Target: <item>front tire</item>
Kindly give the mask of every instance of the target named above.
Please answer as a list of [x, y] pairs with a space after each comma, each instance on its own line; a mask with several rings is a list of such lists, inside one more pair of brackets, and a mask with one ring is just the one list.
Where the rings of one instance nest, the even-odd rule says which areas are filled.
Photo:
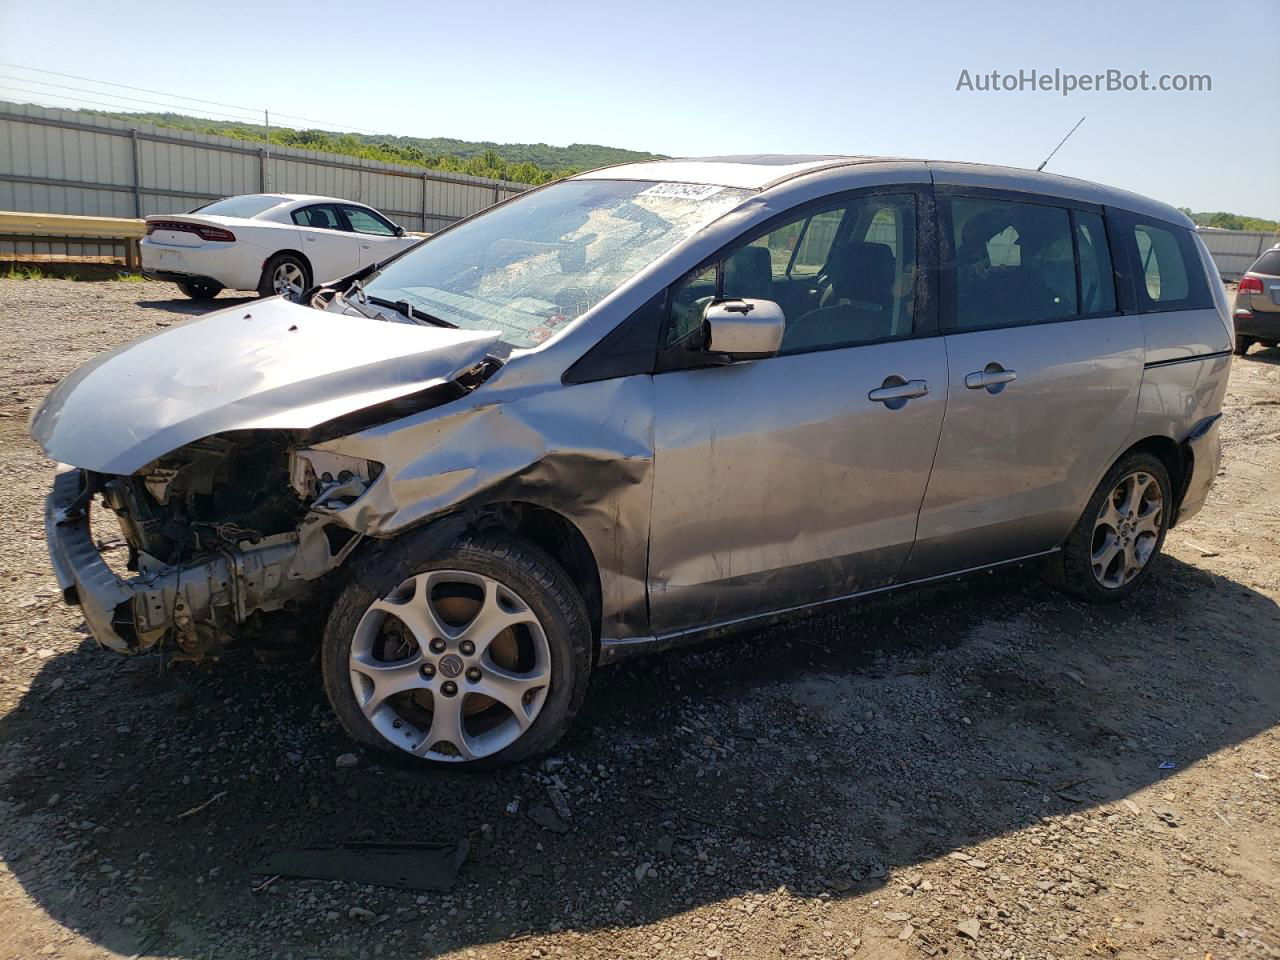
[[206, 301], [214, 298], [224, 289], [216, 284], [202, 283], [177, 283], [179, 290], [190, 299], [200, 301]]
[[1173, 503], [1172, 487], [1166, 467], [1160, 459], [1146, 452], [1132, 452], [1122, 457], [1103, 478], [1060, 552], [1046, 563], [1046, 579], [1067, 592], [1094, 603], [1109, 603], [1125, 599], [1145, 580], [1163, 544], [1172, 517]]
[[550, 749], [567, 730], [584, 699], [592, 663], [592, 634], [582, 599], [559, 564], [535, 546], [500, 532], [464, 536], [448, 547], [415, 559], [413, 542], [379, 550], [354, 564], [351, 579], [338, 595], [324, 632], [321, 661], [326, 693], [344, 730], [359, 743], [437, 767], [491, 768], [514, 763]]
[[280, 296], [296, 302], [310, 285], [310, 271], [305, 261], [297, 255], [289, 253], [281, 253], [273, 256], [268, 260], [261, 275], [258, 290], [259, 295], [263, 297]]

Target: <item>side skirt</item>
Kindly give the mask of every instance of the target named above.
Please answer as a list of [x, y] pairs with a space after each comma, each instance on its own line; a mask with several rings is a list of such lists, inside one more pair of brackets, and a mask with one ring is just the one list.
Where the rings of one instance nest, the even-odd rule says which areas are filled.
[[652, 636], [601, 639], [598, 664], [605, 665], [634, 657], [688, 646], [748, 628], [769, 626], [797, 614], [808, 614], [850, 603], [860, 599], [890, 592], [957, 579], [976, 573], [1037, 559], [1060, 552], [1060, 546], [1053, 549], [998, 562], [857, 592], [811, 603], [792, 606], [760, 614], [756, 614]]

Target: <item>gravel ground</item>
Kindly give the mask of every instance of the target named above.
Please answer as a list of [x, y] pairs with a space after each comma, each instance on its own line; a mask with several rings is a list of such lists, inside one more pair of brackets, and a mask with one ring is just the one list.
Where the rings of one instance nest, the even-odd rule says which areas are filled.
[[[60, 377], [97, 352], [199, 311], [164, 284], [0, 280], [6, 347], [0, 365], [0, 528], [6, 548], [0, 580], [0, 956], [229, 958], [472, 957], [872, 958], [1280, 957], [1280, 351], [1259, 349], [1234, 364], [1224, 423], [1225, 467], [1204, 513], [1173, 532], [1151, 583], [1126, 605], [1102, 609], [1064, 599], [1026, 570], [985, 575], [680, 653], [600, 671], [576, 729], [553, 758], [494, 775], [445, 776], [392, 766], [354, 749], [330, 718], [314, 666], [268, 669], [239, 654], [202, 667], [97, 652], [74, 609], [60, 605], [44, 552], [40, 513], [50, 467], [26, 435], [28, 412]], [[251, 870], [262, 854], [297, 845], [368, 839], [470, 841], [456, 888], [445, 894], [256, 876]]]

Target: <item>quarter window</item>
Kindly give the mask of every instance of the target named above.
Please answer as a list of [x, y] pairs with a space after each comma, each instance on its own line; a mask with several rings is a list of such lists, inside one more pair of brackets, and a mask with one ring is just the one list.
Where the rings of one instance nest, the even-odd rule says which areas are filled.
[[1076, 273], [1070, 218], [1066, 209], [1036, 204], [979, 198], [957, 197], [951, 200], [952, 238], [955, 273], [956, 327], [963, 329], [1011, 326], [1068, 318], [1077, 314]]
[[1177, 238], [1171, 231], [1147, 224], [1137, 224], [1133, 230], [1139, 257], [1139, 270], [1144, 279], [1146, 293], [1152, 303], [1157, 304], [1183, 300], [1188, 297], [1189, 289], [1188, 273]]

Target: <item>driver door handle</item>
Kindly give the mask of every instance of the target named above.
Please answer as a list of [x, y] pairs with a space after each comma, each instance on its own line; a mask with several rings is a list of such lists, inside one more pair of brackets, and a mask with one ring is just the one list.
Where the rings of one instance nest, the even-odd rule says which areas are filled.
[[965, 386], [969, 389], [981, 389], [1016, 381], [1016, 371], [1005, 369], [989, 370], [971, 372], [965, 376]]
[[929, 393], [929, 386], [927, 381], [919, 379], [906, 381], [895, 385], [884, 386], [871, 390], [868, 394], [868, 400], [875, 402], [885, 402], [912, 399], [924, 396]]

